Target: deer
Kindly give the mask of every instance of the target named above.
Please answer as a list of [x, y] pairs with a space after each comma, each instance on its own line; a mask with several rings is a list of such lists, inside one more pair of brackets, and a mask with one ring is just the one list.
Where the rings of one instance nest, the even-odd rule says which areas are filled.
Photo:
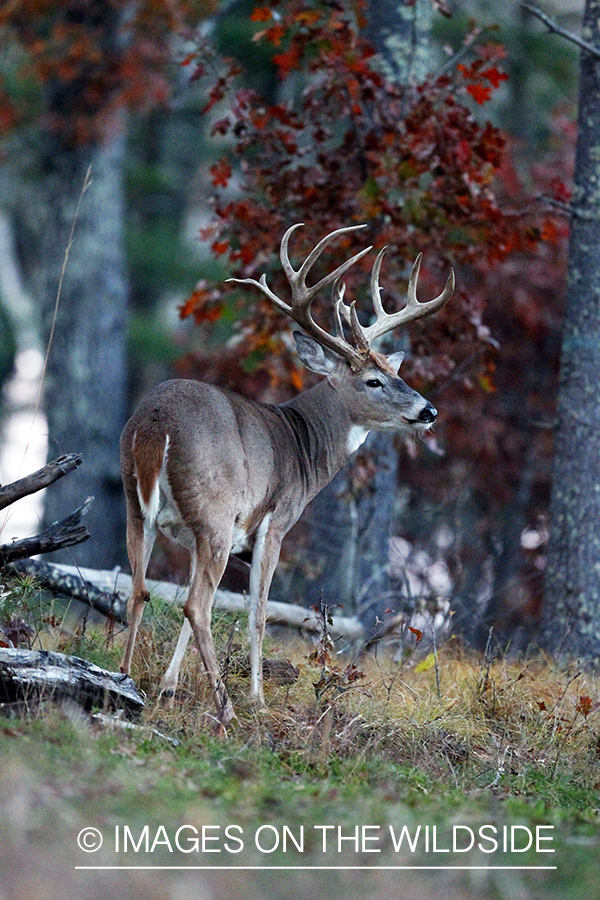
[[[454, 291], [454, 273], [452, 269], [440, 296], [423, 303], [416, 298], [422, 253], [412, 266], [404, 308], [389, 314], [383, 308], [379, 278], [385, 247], [378, 254], [371, 270], [370, 289], [375, 317], [370, 326], [360, 324], [355, 301], [346, 305], [343, 275], [373, 248], [369, 245], [309, 287], [306, 280], [317, 259], [333, 241], [367, 226], [353, 225], [334, 230], [320, 240], [296, 270], [287, 253], [291, 236], [303, 223], [297, 223], [284, 232], [279, 257], [291, 291], [291, 303], [280, 298], [268, 287], [266, 276], [227, 280], [257, 288], [303, 330], [292, 331], [298, 355], [305, 368], [325, 378], [282, 405], [257, 403], [220, 387], [194, 380], [174, 379], [159, 384], [140, 404], [122, 431], [120, 446], [127, 519], [126, 544], [132, 572], [132, 590], [128, 603], [129, 633], [120, 669], [129, 675], [136, 637], [149, 594], [144, 579], [158, 529], [190, 553], [189, 589], [184, 608], [184, 620], [173, 658], [159, 685], [159, 696], [171, 706], [189, 637], [194, 636], [214, 700], [219, 728], [224, 730], [236, 716], [218, 664], [211, 629], [211, 613], [214, 596], [230, 555], [252, 548], [249, 595], [246, 599], [250, 645], [250, 703], [264, 709], [262, 657], [268, 595], [283, 539], [307, 506], [364, 442], [371, 430], [421, 433], [432, 427], [438, 414], [433, 405], [403, 381], [398, 372], [405, 353], [382, 354], [374, 345], [386, 333], [442, 309]], [[327, 331], [314, 320], [311, 309], [315, 296], [331, 284], [334, 328]]]

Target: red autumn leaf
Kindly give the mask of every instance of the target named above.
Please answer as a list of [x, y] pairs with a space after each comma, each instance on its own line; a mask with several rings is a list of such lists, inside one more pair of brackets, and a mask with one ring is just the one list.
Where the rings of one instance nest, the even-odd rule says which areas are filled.
[[272, 17], [272, 11], [266, 7], [255, 7], [250, 17], [251, 21], [260, 22], [269, 21]]
[[295, 15], [295, 21], [305, 25], [312, 25], [316, 24], [319, 20], [320, 16], [318, 12], [316, 11], [305, 10], [300, 12]]
[[290, 381], [295, 390], [299, 392], [303, 390], [304, 384], [303, 372], [295, 368], [290, 374]]
[[492, 67], [481, 72], [480, 75], [488, 80], [492, 84], [494, 88], [498, 88], [501, 81], [508, 80], [508, 76], [506, 73], [500, 72], [496, 67]]
[[273, 58], [273, 62], [279, 67], [279, 74], [281, 78], [287, 77], [291, 71], [299, 68], [301, 56], [301, 49], [293, 43], [286, 52], [281, 54], [276, 54]]
[[280, 46], [283, 38], [286, 33], [286, 29], [280, 24], [276, 24], [278, 25], [273, 26], [265, 31], [264, 34], [267, 40], [275, 46]]
[[212, 182], [215, 187], [226, 187], [228, 184], [232, 174], [232, 167], [225, 159], [221, 159], [210, 167], [210, 171], [212, 178]]
[[545, 241], [555, 244], [557, 242], [559, 235], [559, 231], [556, 223], [553, 219], [549, 219], [543, 223], [541, 234], [541, 238]]
[[491, 96], [491, 88], [482, 85], [478, 83], [475, 83], [467, 86], [466, 90], [475, 100], [480, 106], [489, 100]]
[[580, 713], [587, 718], [593, 707], [593, 702], [591, 697], [587, 695], [581, 695], [578, 702], [576, 706], [576, 710]]
[[552, 195], [554, 199], [564, 203], [569, 203], [571, 199], [571, 191], [563, 181], [559, 179], [553, 179], [551, 185]]
[[408, 630], [415, 635], [417, 644], [420, 642], [423, 636], [423, 632], [418, 629], [411, 626], [408, 626]]

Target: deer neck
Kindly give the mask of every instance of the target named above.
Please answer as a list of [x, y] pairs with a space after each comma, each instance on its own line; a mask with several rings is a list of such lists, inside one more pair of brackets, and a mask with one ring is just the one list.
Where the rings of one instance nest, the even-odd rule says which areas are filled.
[[367, 436], [369, 430], [353, 424], [343, 403], [338, 394], [328, 381], [324, 380], [279, 408], [295, 435], [305, 470], [305, 477], [309, 479], [311, 486], [310, 493], [315, 495], [332, 479]]

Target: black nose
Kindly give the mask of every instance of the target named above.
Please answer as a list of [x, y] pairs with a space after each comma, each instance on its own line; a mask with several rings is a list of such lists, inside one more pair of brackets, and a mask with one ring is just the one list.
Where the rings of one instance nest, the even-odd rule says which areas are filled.
[[435, 420], [437, 415], [437, 411], [432, 405], [428, 405], [421, 411], [419, 415], [418, 420], [425, 423], [433, 423]]

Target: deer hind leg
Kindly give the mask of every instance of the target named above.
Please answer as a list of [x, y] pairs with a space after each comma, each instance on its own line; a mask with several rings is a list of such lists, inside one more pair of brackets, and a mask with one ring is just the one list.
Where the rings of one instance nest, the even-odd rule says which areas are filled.
[[[211, 625], [212, 604], [215, 592], [226, 566], [230, 543], [223, 543], [219, 546], [216, 541], [207, 536], [197, 536], [197, 561], [184, 611], [196, 641], [209, 681], [217, 711], [217, 716], [221, 725], [225, 726], [236, 717], [224, 683], [221, 678], [212, 636]], [[178, 644], [182, 642], [183, 629]]]
[[129, 519], [127, 530], [127, 550], [132, 572], [132, 591], [127, 606], [127, 615], [129, 630], [128, 638], [124, 655], [120, 665], [121, 672], [129, 675], [136, 637], [143, 614], [144, 608], [149, 596], [145, 581], [145, 576], [153, 546], [156, 538], [156, 529], [140, 516]]
[[269, 513], [261, 523], [257, 531], [253, 550], [250, 577], [250, 594], [248, 606], [249, 619], [251, 679], [250, 701], [262, 708], [266, 707], [263, 690], [262, 649], [265, 629], [268, 594], [274, 572], [279, 558], [282, 536], [271, 528], [271, 517]]

